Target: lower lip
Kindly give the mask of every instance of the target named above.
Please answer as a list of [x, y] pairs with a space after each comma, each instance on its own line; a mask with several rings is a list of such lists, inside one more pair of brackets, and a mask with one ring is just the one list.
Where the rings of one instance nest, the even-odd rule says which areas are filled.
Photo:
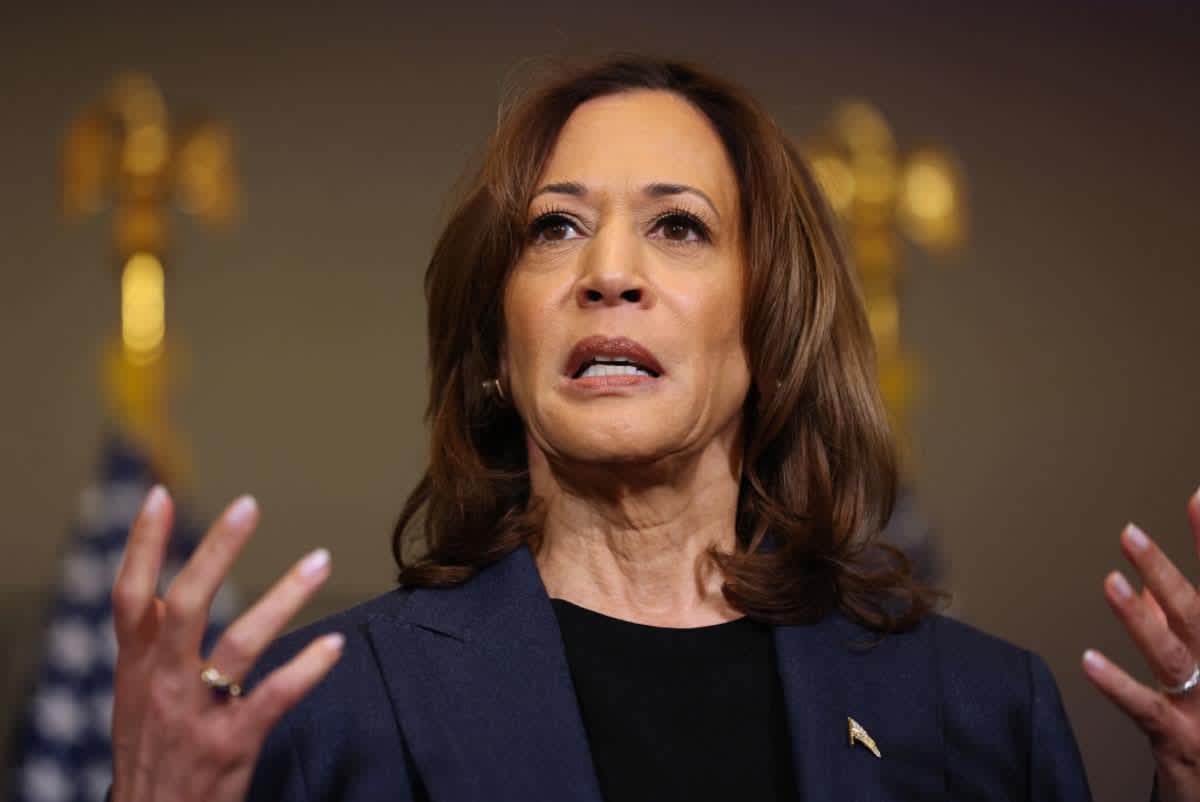
[[568, 378], [565, 383], [567, 387], [573, 390], [592, 393], [605, 391], [638, 389], [648, 387], [657, 383], [661, 377], [657, 377], [642, 375], [617, 375], [615, 376], [597, 376], [572, 379]]

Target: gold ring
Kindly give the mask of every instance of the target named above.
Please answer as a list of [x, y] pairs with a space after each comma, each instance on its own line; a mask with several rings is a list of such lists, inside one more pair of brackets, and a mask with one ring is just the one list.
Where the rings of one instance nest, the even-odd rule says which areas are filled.
[[200, 674], [201, 680], [207, 685], [216, 696], [222, 699], [241, 696], [242, 688], [238, 683], [222, 673], [213, 666], [206, 666]]

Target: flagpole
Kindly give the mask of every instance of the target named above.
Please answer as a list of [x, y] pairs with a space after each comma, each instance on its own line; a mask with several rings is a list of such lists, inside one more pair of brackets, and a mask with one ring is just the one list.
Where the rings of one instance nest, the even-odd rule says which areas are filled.
[[928, 582], [941, 582], [943, 566], [934, 531], [916, 502], [912, 480], [915, 460], [909, 416], [921, 388], [921, 362], [903, 347], [900, 334], [903, 263], [900, 255], [903, 238], [933, 254], [948, 254], [961, 248], [966, 238], [965, 180], [954, 155], [944, 148], [929, 145], [905, 152], [900, 148], [884, 115], [873, 105], [860, 99], [838, 102], [825, 129], [807, 143], [805, 154], [817, 179], [842, 222], [859, 277], [878, 360], [879, 385], [900, 453], [901, 483], [893, 515], [883, 533], [885, 539], [903, 549], [911, 559], [918, 577]]
[[[112, 208], [114, 254], [120, 280], [120, 330], [105, 355], [105, 392], [114, 421], [103, 446], [98, 477], [81, 495], [78, 517], [64, 548], [60, 581], [51, 591], [42, 654], [14, 732], [11, 802], [102, 802], [112, 778], [110, 735], [116, 658], [110, 592], [134, 516], [153, 482], [182, 483], [187, 462], [184, 442], [169, 423], [169, 393], [181, 350], [167, 332], [168, 215], [178, 205], [210, 225], [229, 225], [237, 210], [237, 188], [232, 167], [232, 141], [227, 127], [205, 119], [188, 126], [171, 126], [159, 88], [145, 75], [123, 75], [75, 119], [67, 134], [63, 156], [63, 205], [68, 219], [79, 219]], [[169, 583], [200, 542], [201, 532], [176, 494], [177, 505], [160, 581]], [[236, 598], [227, 582], [211, 607], [204, 642], [211, 643], [236, 613]]]
[[825, 129], [806, 144], [805, 153], [817, 179], [844, 226], [861, 283], [879, 364], [880, 388], [903, 455], [904, 468], [911, 469], [909, 412], [919, 389], [920, 361], [902, 347], [900, 332], [900, 295], [903, 267], [899, 248], [902, 238], [933, 254], [949, 254], [961, 248], [966, 238], [965, 180], [954, 156], [947, 149], [931, 145], [902, 152], [884, 115], [873, 105], [860, 99], [838, 102]]

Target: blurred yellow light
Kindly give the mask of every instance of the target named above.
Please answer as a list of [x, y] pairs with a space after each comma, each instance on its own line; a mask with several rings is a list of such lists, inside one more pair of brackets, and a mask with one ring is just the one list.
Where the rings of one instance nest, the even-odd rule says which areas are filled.
[[891, 130], [883, 115], [874, 105], [862, 100], [849, 100], [842, 103], [834, 110], [833, 119], [835, 128], [851, 151], [857, 153], [883, 150], [889, 152], [895, 148]]
[[958, 247], [965, 239], [965, 187], [961, 172], [955, 160], [941, 148], [930, 146], [915, 151], [909, 158], [902, 181], [902, 189], [898, 210], [901, 223], [909, 237], [918, 244], [933, 251], [949, 252]]
[[897, 300], [893, 297], [876, 295], [867, 298], [868, 316], [868, 321], [878, 349], [889, 354], [899, 348], [900, 342], [899, 332], [900, 312]]
[[109, 103], [128, 127], [139, 127], [145, 125], [164, 126], [166, 118], [165, 101], [156, 83], [147, 75], [135, 72], [127, 72], [117, 77], [111, 84], [108, 93]]
[[915, 217], [927, 220], [936, 220], [946, 217], [953, 212], [955, 204], [955, 189], [951, 177], [941, 164], [929, 161], [912, 164], [906, 176], [904, 197], [910, 214]]
[[236, 182], [233, 172], [233, 140], [229, 129], [216, 122], [207, 122], [185, 133], [178, 145], [174, 160], [175, 179], [179, 189], [179, 200], [186, 210], [211, 223], [222, 224], [232, 222], [236, 212], [237, 202]]
[[125, 264], [122, 274], [122, 336], [126, 351], [131, 359], [139, 361], [151, 361], [156, 358], [162, 347], [165, 334], [165, 313], [164, 274], [162, 264], [154, 255], [142, 252], [132, 255]]
[[879, 206], [892, 203], [897, 187], [896, 167], [890, 153], [885, 151], [860, 153], [855, 160], [854, 167], [857, 183], [857, 193], [856, 200], [866, 205]]
[[131, 130], [126, 140], [124, 150], [124, 166], [129, 172], [140, 176], [151, 175], [160, 171], [166, 163], [168, 154], [168, 141], [165, 129], [157, 125], [142, 125]]
[[856, 190], [855, 176], [846, 161], [831, 154], [819, 154], [810, 159], [811, 168], [818, 183], [824, 191], [835, 212], [845, 214], [853, 202]]

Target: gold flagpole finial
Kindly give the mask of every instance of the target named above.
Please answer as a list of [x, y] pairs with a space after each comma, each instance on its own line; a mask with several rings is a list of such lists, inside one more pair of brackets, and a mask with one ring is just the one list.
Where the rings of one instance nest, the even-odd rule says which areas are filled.
[[[162, 93], [150, 76], [127, 72], [113, 80], [99, 98], [76, 117], [65, 136], [62, 167], [63, 213], [70, 220], [99, 213], [108, 204], [112, 208], [114, 250], [120, 275], [120, 338], [105, 354], [106, 395], [121, 430], [143, 448], [164, 480], [179, 480], [187, 469], [186, 446], [168, 425], [168, 392], [182, 354], [167, 334], [165, 311], [169, 213], [174, 204], [211, 225], [231, 223], [236, 217], [238, 198], [231, 133], [222, 123], [205, 119], [185, 126], [171, 125]], [[175, 364], [168, 369], [168, 355]]]
[[965, 180], [955, 157], [945, 148], [929, 146], [906, 151], [899, 146], [885, 117], [874, 105], [861, 100], [847, 100], [837, 105], [827, 126], [804, 146], [805, 156], [833, 209], [843, 222], [851, 254], [857, 267], [877, 353], [880, 388], [901, 448], [904, 468], [911, 469], [909, 414], [922, 389], [921, 363], [902, 346], [900, 335], [901, 316], [902, 240], [906, 239], [925, 251], [936, 254], [954, 252], [966, 239]]

